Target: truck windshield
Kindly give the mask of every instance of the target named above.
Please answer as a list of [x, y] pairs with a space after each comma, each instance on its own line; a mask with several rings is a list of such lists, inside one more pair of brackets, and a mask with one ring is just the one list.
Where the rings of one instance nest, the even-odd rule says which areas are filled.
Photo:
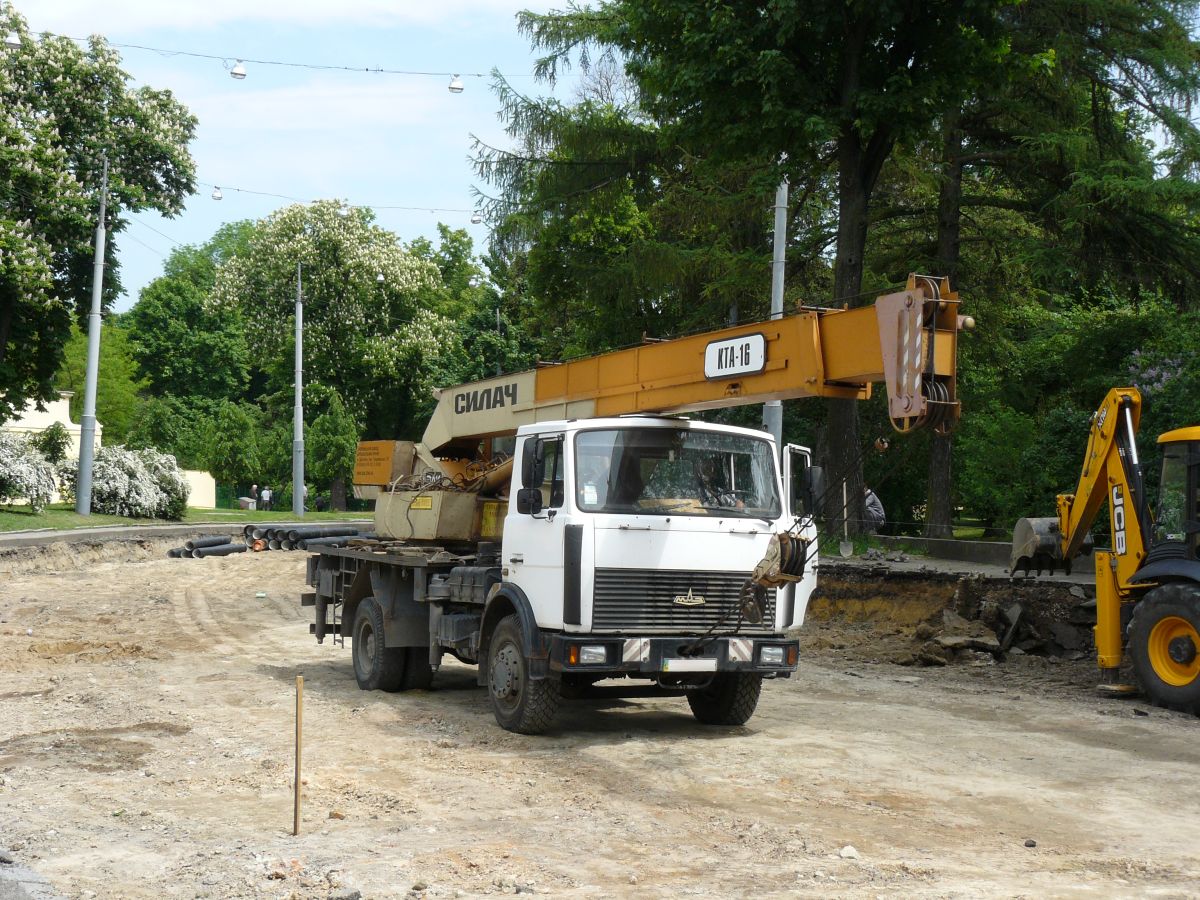
[[771, 446], [767, 441], [736, 434], [669, 428], [630, 428], [583, 431], [575, 436], [576, 504], [585, 512], [736, 517], [774, 519], [781, 511]]

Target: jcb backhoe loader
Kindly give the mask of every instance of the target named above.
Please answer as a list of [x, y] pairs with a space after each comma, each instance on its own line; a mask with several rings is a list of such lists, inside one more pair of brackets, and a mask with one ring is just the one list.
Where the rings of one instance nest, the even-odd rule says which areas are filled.
[[1095, 640], [1103, 690], [1122, 693], [1133, 689], [1119, 682], [1123, 646], [1127, 646], [1137, 682], [1151, 703], [1200, 714], [1200, 427], [1179, 428], [1158, 436], [1164, 453], [1156, 516], [1152, 517], [1134, 439], [1140, 422], [1141, 396], [1135, 388], [1114, 388], [1094, 415], [1082, 471], [1075, 493], [1057, 496], [1058, 517], [1021, 519], [1015, 527], [1011, 571], [1065, 567], [1078, 555], [1089, 551], [1091, 525], [1106, 499], [1109, 507], [1112, 549], [1095, 552], [1097, 617]]

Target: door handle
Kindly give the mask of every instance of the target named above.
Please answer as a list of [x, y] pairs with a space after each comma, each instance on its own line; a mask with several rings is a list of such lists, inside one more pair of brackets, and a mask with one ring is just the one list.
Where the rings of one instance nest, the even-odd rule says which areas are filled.
[[511, 564], [518, 564], [523, 563], [523, 555], [512, 555], [509, 560]]
[[622, 524], [618, 526], [619, 530], [644, 531], [650, 531], [651, 527], [647, 525], [636, 525]]

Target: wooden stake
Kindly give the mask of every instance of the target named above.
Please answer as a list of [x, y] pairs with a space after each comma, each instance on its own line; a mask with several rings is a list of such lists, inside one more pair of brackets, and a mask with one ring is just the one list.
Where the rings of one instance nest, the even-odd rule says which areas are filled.
[[293, 835], [298, 837], [300, 829], [301, 801], [301, 765], [302, 743], [303, 705], [303, 676], [299, 674], [296, 678], [296, 713], [295, 736], [295, 766], [294, 789], [294, 812]]

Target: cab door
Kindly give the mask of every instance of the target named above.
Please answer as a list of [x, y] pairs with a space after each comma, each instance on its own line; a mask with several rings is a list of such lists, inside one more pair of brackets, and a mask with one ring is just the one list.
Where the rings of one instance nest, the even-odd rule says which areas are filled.
[[563, 515], [566, 483], [564, 445], [564, 436], [560, 433], [521, 437], [521, 456], [526, 456], [534, 452], [535, 445], [540, 441], [545, 464], [542, 483], [530, 486], [541, 490], [542, 508], [536, 513], [520, 513], [515, 502], [511, 503], [505, 523], [503, 545], [503, 566], [509, 571], [505, 579], [520, 587], [528, 597], [540, 627], [559, 627], [563, 621], [564, 581], [564, 539], [566, 520]]
[[821, 497], [822, 469], [811, 464], [811, 450], [800, 445], [788, 444], [783, 447], [782, 460], [785, 503], [789, 514], [796, 517], [815, 516]]

